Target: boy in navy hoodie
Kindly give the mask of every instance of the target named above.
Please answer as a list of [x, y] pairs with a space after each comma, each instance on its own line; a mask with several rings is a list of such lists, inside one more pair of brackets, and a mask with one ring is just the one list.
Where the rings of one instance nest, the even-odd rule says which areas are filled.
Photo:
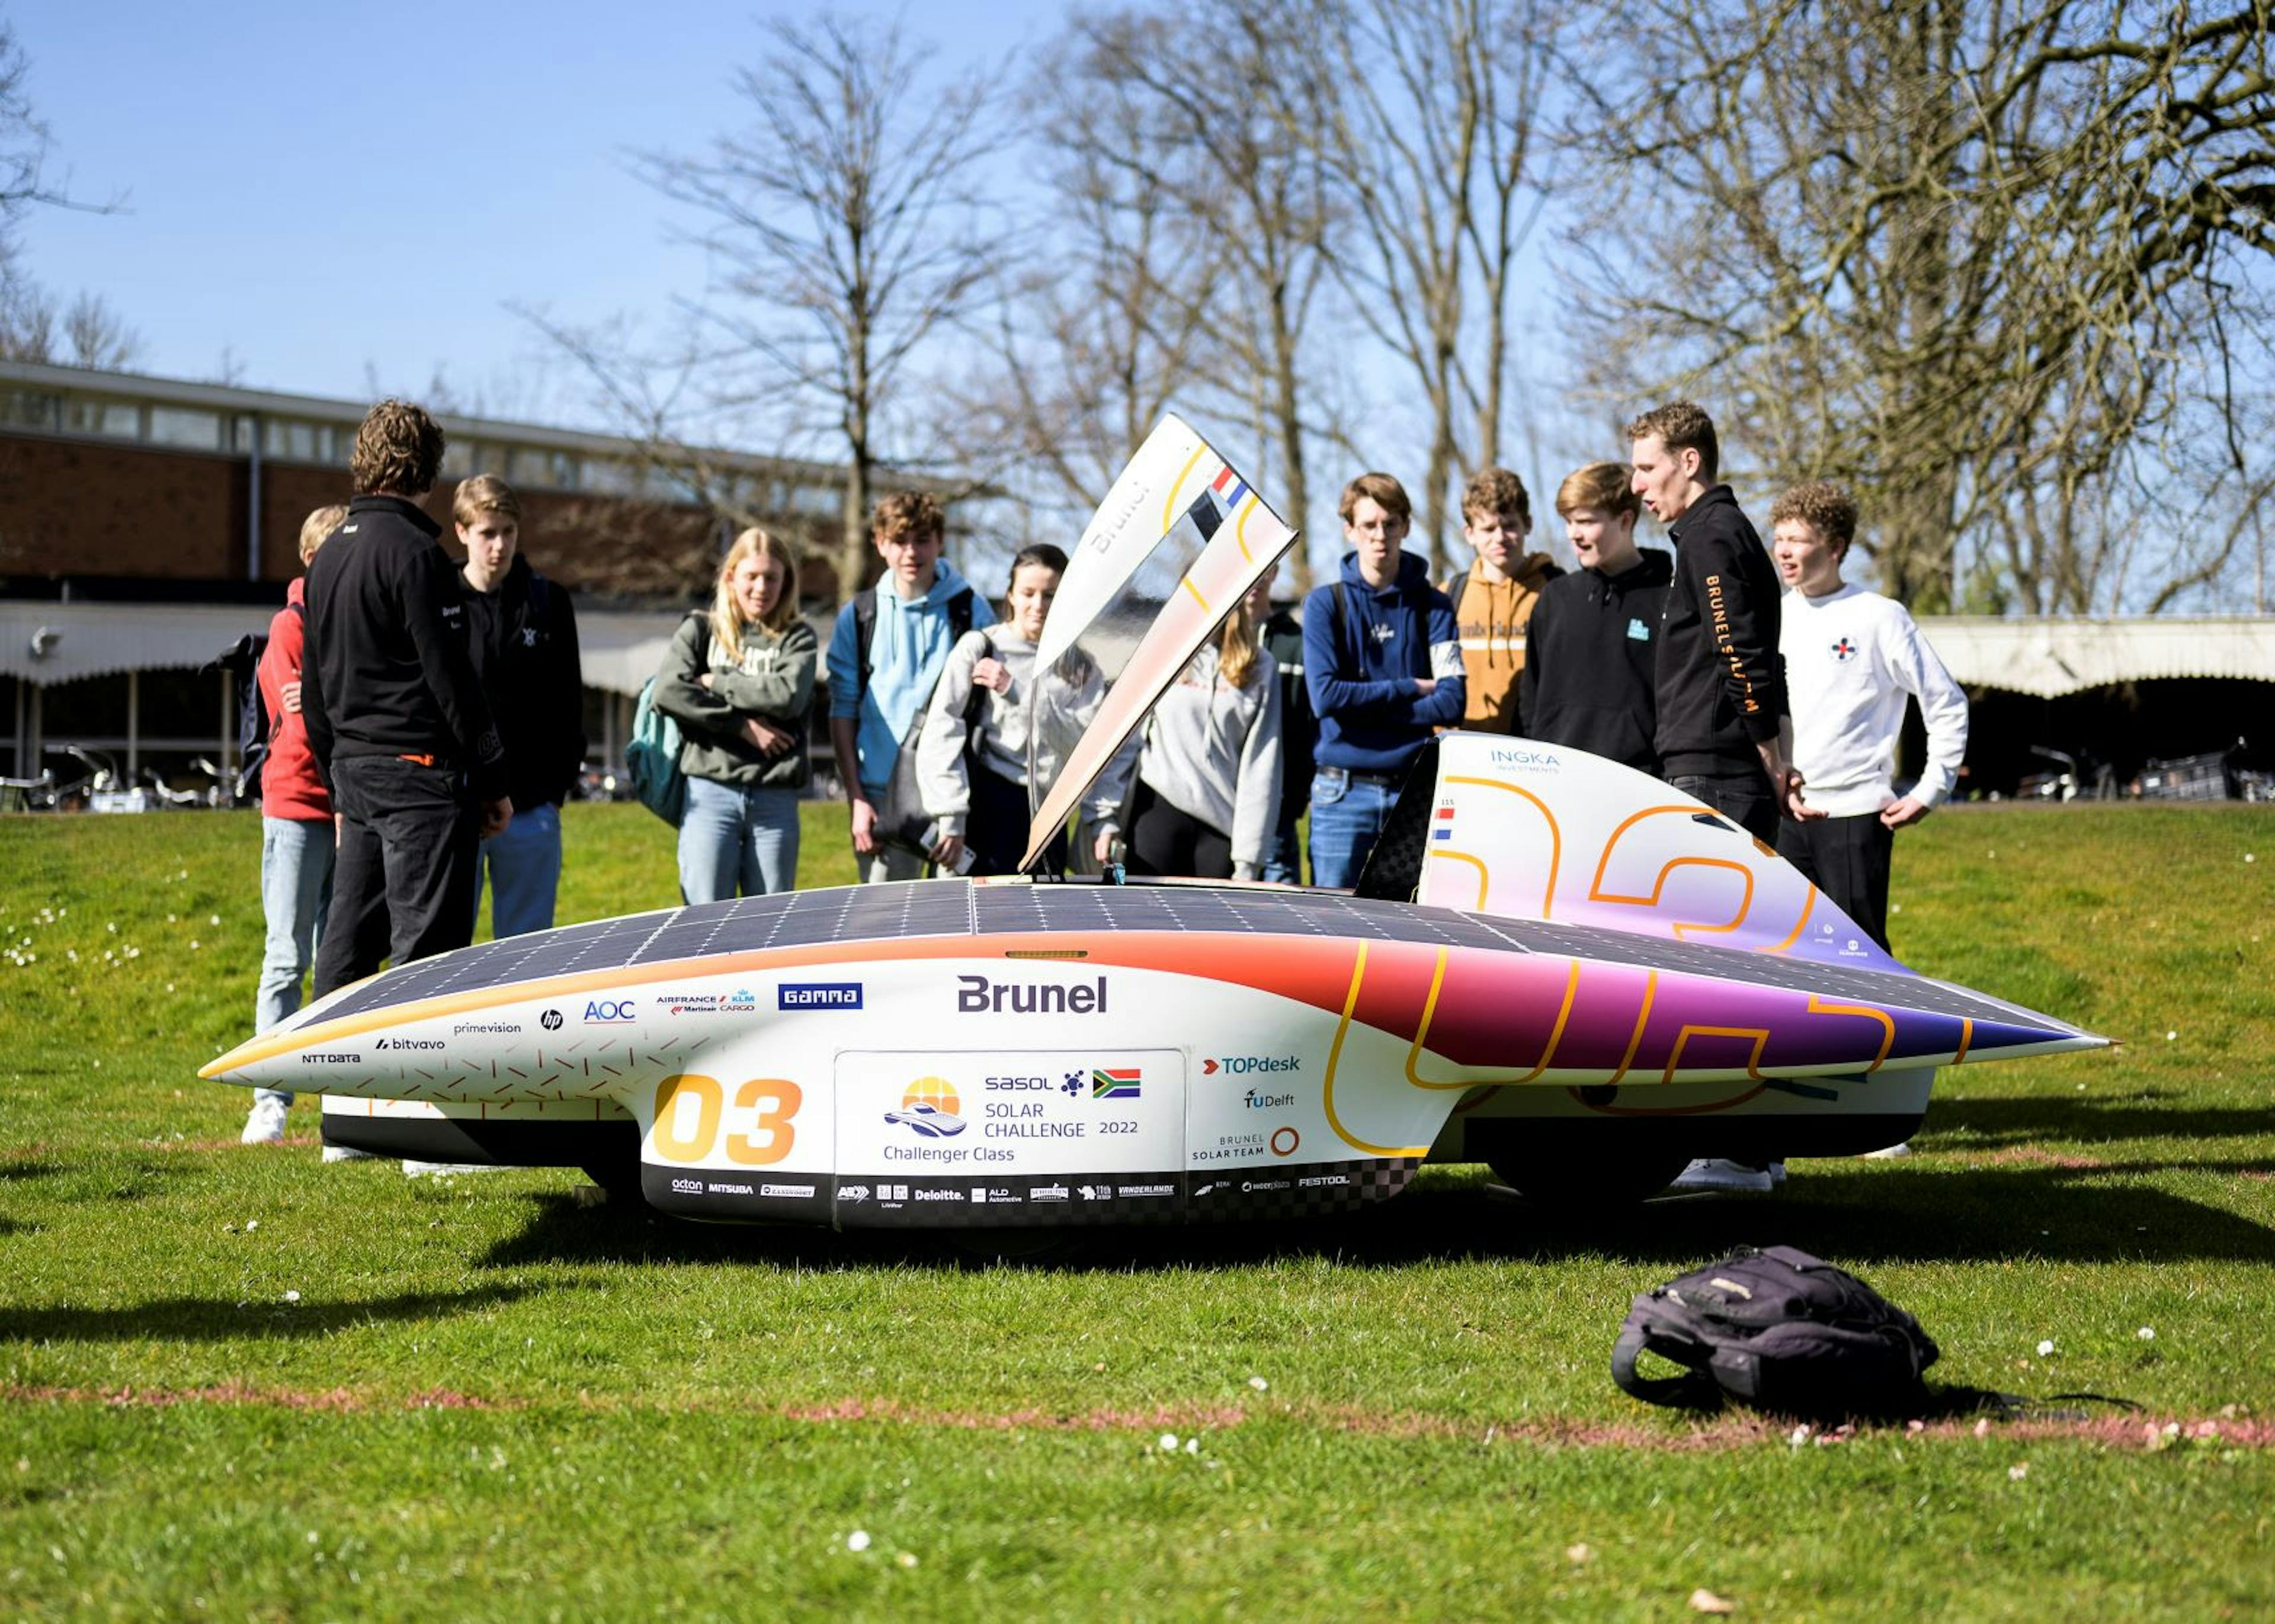
[[1411, 503], [1398, 480], [1370, 472], [1345, 487], [1338, 509], [1351, 550], [1342, 558], [1339, 581], [1314, 589], [1305, 601], [1303, 621], [1305, 678], [1319, 725], [1309, 830], [1313, 884], [1334, 888], [1353, 885], [1362, 871], [1415, 758], [1436, 728], [1460, 724], [1466, 699], [1457, 625], [1451, 601], [1430, 584], [1425, 559], [1401, 551], [1410, 525]]

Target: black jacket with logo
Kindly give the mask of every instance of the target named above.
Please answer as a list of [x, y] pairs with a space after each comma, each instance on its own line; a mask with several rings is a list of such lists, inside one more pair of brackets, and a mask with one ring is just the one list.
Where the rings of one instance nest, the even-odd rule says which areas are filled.
[[1654, 744], [1656, 668], [1661, 614], [1674, 563], [1665, 552], [1644, 549], [1626, 570], [1614, 577], [1591, 568], [1550, 580], [1541, 590], [1529, 622], [1527, 659], [1520, 680], [1515, 732], [1524, 736], [1576, 748], [1655, 774], [1660, 767]]
[[1656, 670], [1656, 745], [1667, 774], [1726, 772], [1759, 764], [1757, 744], [1774, 740], [1788, 709], [1780, 657], [1780, 590], [1770, 556], [1727, 485], [1717, 485], [1671, 525], [1676, 559], [1664, 610]]
[[569, 592], [532, 570], [525, 557], [517, 554], [495, 591], [481, 592], [462, 578], [469, 651], [505, 747], [510, 798], [517, 810], [562, 803], [573, 787], [584, 757], [583, 689], [575, 613]]
[[350, 756], [433, 757], [438, 764], [466, 773], [476, 797], [487, 802], [508, 793], [504, 749], [467, 651], [465, 604], [457, 568], [439, 545], [439, 525], [420, 509], [398, 496], [365, 495], [351, 501], [348, 518], [315, 555], [306, 577], [306, 647], [303, 668], [303, 710], [313, 753], [329, 784], [332, 763]]

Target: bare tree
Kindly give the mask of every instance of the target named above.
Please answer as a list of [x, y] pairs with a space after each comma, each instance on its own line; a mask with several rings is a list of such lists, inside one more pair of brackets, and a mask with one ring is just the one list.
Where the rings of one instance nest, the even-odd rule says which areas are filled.
[[989, 76], [978, 71], [937, 85], [924, 72], [932, 54], [898, 29], [825, 12], [809, 23], [770, 22], [768, 54], [734, 79], [752, 118], [699, 156], [647, 154], [639, 162], [643, 178], [702, 221], [691, 235], [714, 255], [715, 283], [690, 309], [703, 338], [700, 387], [715, 410], [774, 410], [808, 422], [826, 421], [848, 468], [839, 549], [840, 581], [848, 592], [863, 578], [873, 475], [896, 460], [885, 449], [888, 431], [923, 432], [892, 416], [898, 391], [928, 344], [970, 313], [992, 267], [993, 248], [981, 226], [978, 165], [988, 151]]
[[1208, 346], [1207, 329], [1227, 258], [1207, 233], [1195, 230], [1188, 201], [1159, 178], [1184, 157], [1180, 134], [1145, 88], [1108, 70], [1079, 33], [1069, 33], [1042, 52], [1024, 89], [1025, 120], [1037, 132], [1032, 149], [1040, 194], [1035, 217], [1006, 261], [1004, 283], [985, 336], [994, 364], [956, 389], [964, 461], [974, 466], [1003, 465], [1028, 501], [1078, 525], [1174, 397], [1192, 388]]
[[[2218, 11], [2065, 0], [1628, 0], [1606, 30], [1622, 59], [1680, 64], [1680, 80], [1599, 101], [1574, 121], [1573, 143], [1603, 156], [1592, 232], [1632, 221], [1620, 252], [1591, 261], [1582, 294], [1596, 351], [1626, 375], [1604, 393], [1694, 389], [1712, 401], [1736, 438], [1774, 478], [1838, 477], [1861, 489], [1885, 586], [1929, 610], [1987, 600], [2039, 611], [2092, 609], [2133, 555], [2123, 531], [2106, 522], [2148, 459], [2205, 426], [2208, 319], [2234, 297], [2222, 268], [2269, 249], [2275, 102], [2267, 65], [2267, 0], [2230, 0]], [[1620, 83], [1606, 63], [1573, 76], [1581, 85]]]
[[[1248, 472], [1266, 482], [1299, 525], [1311, 508], [1307, 441], [1324, 428], [1306, 398], [1318, 340], [1306, 344], [1306, 329], [1326, 283], [1336, 214], [1329, 172], [1317, 142], [1298, 133], [1290, 110], [1319, 101], [1321, 66], [1299, 11], [1240, 0], [1206, 0], [1175, 17], [1134, 9], [1081, 14], [1069, 26], [1077, 66], [1070, 94], [1135, 98], [1158, 139], [1146, 143], [1100, 141], [1092, 130], [1079, 147], [1089, 164], [1120, 174], [1143, 195], [1175, 197], [1189, 263], [1210, 272], [1205, 288], [1186, 297], [1180, 316], [1208, 335], [1194, 356], [1194, 384], [1233, 404], [1253, 427], [1267, 462]], [[1294, 571], [1298, 590], [1310, 586], [1307, 559], [1298, 555]]]
[[1285, 128], [1313, 145], [1333, 181], [1333, 198], [1351, 225], [1332, 265], [1357, 315], [1417, 387], [1428, 418], [1422, 527], [1434, 566], [1444, 563], [1453, 484], [1465, 468], [1500, 460], [1512, 357], [1508, 328], [1515, 266], [1547, 197], [1537, 135], [1561, 11], [1531, 0], [1306, 0], [1288, 23], [1314, 55], [1314, 71], [1290, 82], [1279, 104]]
[[8, 22], [0, 19], [0, 355], [11, 359], [72, 364], [90, 367], [117, 367], [129, 364], [140, 349], [140, 339], [99, 296], [82, 291], [68, 306], [59, 307], [54, 297], [25, 273], [21, 261], [20, 224], [26, 214], [42, 206], [108, 213], [120, 206], [116, 200], [97, 205], [72, 196], [69, 185], [50, 174], [51, 136], [27, 94], [29, 63]]

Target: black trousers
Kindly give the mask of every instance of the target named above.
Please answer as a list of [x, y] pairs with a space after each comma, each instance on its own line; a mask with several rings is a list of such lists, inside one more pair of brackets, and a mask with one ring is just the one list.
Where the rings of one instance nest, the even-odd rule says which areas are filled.
[[1766, 774], [1757, 764], [1749, 769], [1699, 774], [1670, 774], [1667, 781], [1673, 788], [1705, 804], [1766, 844], [1778, 839], [1779, 809]]
[[1141, 778], [1138, 782], [1131, 800], [1128, 837], [1127, 872], [1137, 876], [1229, 879], [1234, 872], [1228, 835], [1161, 799]]
[[[975, 856], [971, 872], [975, 875], [1007, 875], [1016, 873], [1027, 844], [1032, 819], [1027, 789], [997, 774], [979, 762], [967, 759], [970, 799], [966, 825], [966, 844]], [[1041, 861], [1044, 872], [1064, 873], [1067, 863], [1068, 838], [1062, 828], [1046, 849]]]
[[1874, 813], [1856, 816], [1832, 817], [1806, 823], [1780, 820], [1776, 844], [1780, 854], [1798, 869], [1886, 951], [1889, 946], [1886, 924], [1893, 834]]
[[313, 989], [317, 997], [376, 972], [386, 959], [399, 964], [468, 945], [475, 912], [480, 813], [462, 774], [390, 756], [336, 757], [331, 766], [333, 801], [340, 820], [333, 908], [317, 955]]

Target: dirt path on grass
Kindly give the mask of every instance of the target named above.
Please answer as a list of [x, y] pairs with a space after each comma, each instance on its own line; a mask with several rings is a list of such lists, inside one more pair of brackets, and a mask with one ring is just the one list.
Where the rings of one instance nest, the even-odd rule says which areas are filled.
[[[997, 1411], [927, 1407], [891, 1400], [841, 1400], [818, 1405], [725, 1404], [706, 1401], [675, 1406], [580, 1394], [574, 1406], [589, 1413], [735, 1413], [823, 1425], [853, 1423], [983, 1431], [1129, 1432], [1225, 1431], [1254, 1420], [1288, 1421], [1363, 1435], [1572, 1448], [1689, 1453], [1764, 1446], [1836, 1446], [1859, 1437], [2081, 1440], [2142, 1452], [2204, 1444], [2256, 1449], [2275, 1446], [2275, 1422], [2236, 1416], [2188, 1416], [2030, 1415], [2005, 1418], [1966, 1416], [1858, 1429], [1820, 1428], [1735, 1413], [1701, 1419], [1677, 1429], [1644, 1420], [1611, 1423], [1538, 1416], [1481, 1423], [1409, 1412], [1330, 1406], [1177, 1406], [1066, 1409], [1024, 1408]], [[345, 1415], [441, 1409], [512, 1413], [547, 1408], [533, 1400], [488, 1397], [435, 1387], [399, 1395], [346, 1388], [297, 1389], [233, 1382], [191, 1388], [100, 1388], [12, 1384], [0, 1386], [0, 1404], [75, 1404], [148, 1409], [204, 1403]]]

